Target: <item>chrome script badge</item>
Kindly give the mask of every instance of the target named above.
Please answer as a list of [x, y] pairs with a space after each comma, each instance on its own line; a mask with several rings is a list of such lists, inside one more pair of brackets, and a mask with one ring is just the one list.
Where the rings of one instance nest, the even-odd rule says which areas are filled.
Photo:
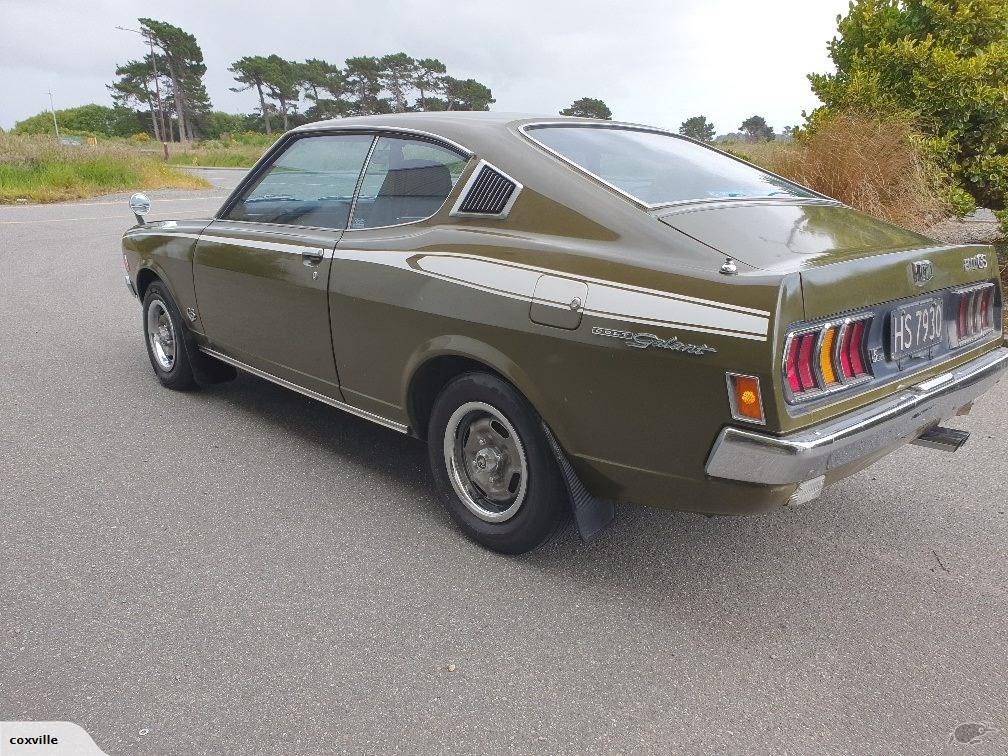
[[963, 262], [965, 271], [982, 270], [986, 269], [988, 265], [987, 254], [981, 253], [971, 257], [965, 258]]
[[596, 326], [592, 328], [593, 335], [618, 339], [623, 341], [628, 346], [639, 349], [656, 348], [684, 352], [688, 354], [701, 355], [708, 353], [714, 353], [718, 350], [705, 343], [701, 345], [692, 344], [680, 341], [677, 337], [673, 336], [668, 339], [663, 339], [654, 334], [646, 333], [636, 333], [623, 330], [605, 328]]

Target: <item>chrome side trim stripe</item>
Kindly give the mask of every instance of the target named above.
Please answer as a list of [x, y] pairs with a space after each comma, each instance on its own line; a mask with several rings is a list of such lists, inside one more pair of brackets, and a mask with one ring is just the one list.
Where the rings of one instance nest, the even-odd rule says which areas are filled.
[[200, 346], [200, 351], [208, 355], [280, 386], [294, 391], [303, 395], [361, 418], [404, 434], [409, 434], [409, 426], [352, 406], [321, 394], [251, 366], [208, 347]]

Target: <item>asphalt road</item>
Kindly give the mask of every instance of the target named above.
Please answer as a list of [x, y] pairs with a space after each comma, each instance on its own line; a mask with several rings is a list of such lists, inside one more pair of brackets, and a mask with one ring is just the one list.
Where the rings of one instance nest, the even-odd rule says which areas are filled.
[[[139, 306], [123, 286], [117, 238], [132, 219], [122, 197], [70, 204], [0, 207], [0, 719], [71, 720], [83, 725], [108, 754], [391, 752], [606, 752], [840, 754], [1008, 753], [1008, 529], [1004, 383], [953, 424], [974, 433], [956, 456], [911, 446], [829, 491], [813, 505], [748, 519], [720, 519], [624, 507], [613, 529], [586, 546], [569, 530], [547, 547], [523, 558], [504, 558], [481, 550], [458, 534], [432, 494], [421, 444], [252, 377], [190, 395], [166, 391], [153, 377], [142, 342]], [[220, 188], [207, 192], [154, 192], [152, 218], [208, 214], [238, 173], [211, 172]], [[963, 722], [990, 728], [970, 747], [949, 736]]]

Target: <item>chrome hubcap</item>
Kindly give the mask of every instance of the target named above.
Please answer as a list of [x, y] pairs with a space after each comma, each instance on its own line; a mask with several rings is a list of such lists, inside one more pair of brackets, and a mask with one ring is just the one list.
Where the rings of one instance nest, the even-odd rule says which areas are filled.
[[175, 362], [177, 345], [175, 331], [170, 317], [163, 302], [159, 300], [153, 300], [150, 305], [147, 314], [147, 331], [152, 353], [159, 367], [167, 373], [171, 370]]
[[459, 407], [452, 415], [447, 425], [444, 440], [444, 458], [453, 487], [464, 505], [482, 520], [494, 523], [504, 522], [515, 515], [523, 503], [527, 492], [528, 468], [523, 445], [511, 423], [495, 408], [483, 402], [470, 402]]

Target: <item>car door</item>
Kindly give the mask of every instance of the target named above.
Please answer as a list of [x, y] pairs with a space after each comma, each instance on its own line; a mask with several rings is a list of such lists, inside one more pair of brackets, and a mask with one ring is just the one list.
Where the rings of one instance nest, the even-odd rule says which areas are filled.
[[355, 192], [375, 136], [365, 133], [306, 135], [291, 140], [268, 165], [261, 167], [198, 238], [194, 261], [194, 279], [199, 318], [211, 348], [262, 371], [333, 398], [340, 398], [338, 377], [333, 354], [327, 294], [333, 251], [346, 227]]
[[379, 136], [371, 152], [353, 208], [350, 226], [336, 247], [330, 290], [330, 303], [334, 351], [339, 364], [341, 390], [348, 404], [385, 417], [398, 417], [404, 367], [417, 345], [419, 313], [434, 305], [426, 298], [436, 296], [436, 289], [425, 284], [426, 279], [411, 270], [409, 259], [444, 242], [439, 233], [449, 199], [471, 159], [458, 148], [424, 136], [390, 133]]

